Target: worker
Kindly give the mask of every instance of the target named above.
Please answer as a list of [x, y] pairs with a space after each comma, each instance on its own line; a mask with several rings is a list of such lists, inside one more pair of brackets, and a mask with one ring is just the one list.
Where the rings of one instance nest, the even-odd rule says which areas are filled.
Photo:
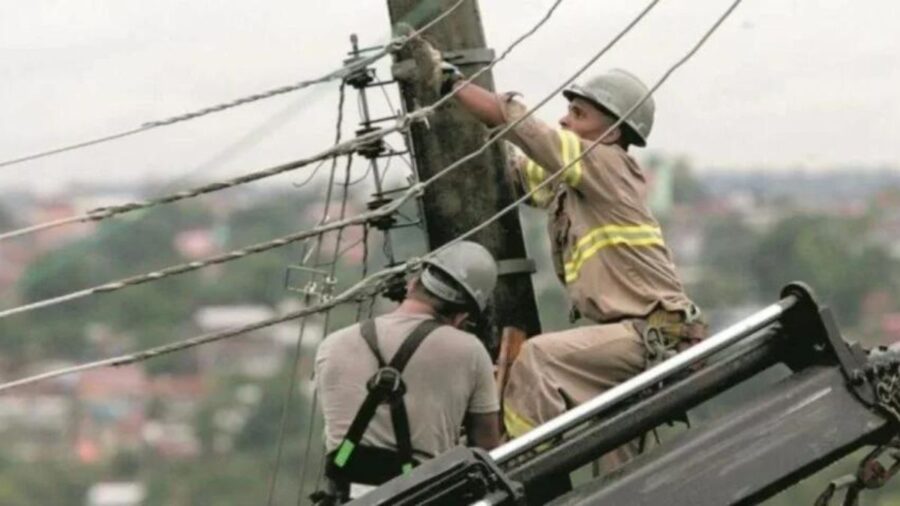
[[463, 427], [468, 445], [491, 449], [500, 442], [500, 406], [494, 382], [492, 362], [485, 347], [477, 337], [459, 329], [486, 309], [497, 280], [497, 266], [491, 254], [483, 246], [461, 240], [424, 261], [424, 270], [407, 283], [406, 299], [392, 312], [337, 331], [326, 338], [317, 351], [315, 362], [315, 381], [325, 422], [327, 489], [314, 498], [322, 504], [341, 504], [369, 486], [376, 486], [459, 444]]
[[[555, 268], [570, 297], [575, 317], [585, 317], [591, 324], [533, 337], [525, 343], [509, 372], [509, 379], [503, 393], [503, 414], [507, 435], [517, 437], [641, 372], [649, 366], [702, 339], [707, 331], [699, 310], [684, 291], [658, 223], [645, 202], [647, 188], [645, 172], [628, 151], [633, 146], [645, 146], [654, 121], [654, 103], [650, 97], [640, 104], [648, 89], [634, 74], [615, 68], [562, 91], [569, 105], [557, 128], [526, 113], [527, 109], [513, 93], [495, 94], [473, 83], [464, 83], [458, 68], [441, 61], [440, 53], [420, 38], [412, 46], [421, 85], [445, 95], [453, 90], [456, 102], [489, 128], [512, 127], [504, 136], [526, 156], [508, 171], [513, 184], [520, 192], [536, 190], [529, 202], [548, 210], [548, 226]], [[629, 445], [605, 457], [602, 466], [607, 471], [630, 459], [637, 449]], [[552, 175], [556, 179], [540, 187]], [[623, 122], [615, 123], [631, 110]]]

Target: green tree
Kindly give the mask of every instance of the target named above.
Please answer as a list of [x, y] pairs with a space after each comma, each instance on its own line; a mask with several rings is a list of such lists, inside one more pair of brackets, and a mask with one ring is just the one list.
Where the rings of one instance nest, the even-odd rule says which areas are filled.
[[865, 295], [875, 289], [893, 290], [896, 265], [883, 248], [866, 242], [866, 223], [862, 220], [803, 215], [788, 218], [780, 222], [761, 238], [750, 266], [762, 293], [777, 293], [784, 284], [796, 280], [802, 280], [812, 286], [823, 300], [834, 308], [844, 324], [852, 326], [858, 321], [860, 304]]
[[749, 267], [754, 257], [758, 236], [737, 213], [711, 219], [704, 221], [704, 234], [705, 238], [700, 263], [703, 267], [701, 290], [696, 290], [696, 302], [705, 308], [745, 304], [756, 300], [759, 295], [759, 286]]

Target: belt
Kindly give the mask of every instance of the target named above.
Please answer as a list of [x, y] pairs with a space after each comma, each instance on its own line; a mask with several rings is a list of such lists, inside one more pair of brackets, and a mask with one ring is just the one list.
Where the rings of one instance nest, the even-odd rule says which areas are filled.
[[[684, 310], [671, 311], [663, 309], [654, 310], [641, 322], [646, 329], [657, 329], [668, 340], [675, 340], [674, 346], [680, 340], [699, 341], [706, 337], [708, 326], [699, 309], [692, 305]], [[642, 330], [643, 334], [647, 330]]]

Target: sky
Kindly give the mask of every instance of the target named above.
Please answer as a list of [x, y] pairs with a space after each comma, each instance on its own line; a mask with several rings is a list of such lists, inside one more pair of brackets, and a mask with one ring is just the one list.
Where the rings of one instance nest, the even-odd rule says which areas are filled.
[[[339, 67], [350, 49], [349, 34], [358, 33], [363, 46], [384, 43], [390, 35], [386, 1], [364, 0], [177, 1], [97, 0], [74, 1], [0, 1], [0, 156], [3, 160], [135, 128], [142, 124], [322, 75]], [[699, 168], [728, 170], [751, 168], [826, 170], [841, 167], [900, 167], [900, 38], [896, 34], [900, 4], [891, 0], [746, 0], [698, 54], [667, 81], [656, 95], [657, 117], [647, 148], [636, 152], [686, 156]], [[203, 182], [236, 175], [317, 153], [334, 142], [338, 84], [333, 82], [191, 121], [153, 130], [113, 142], [0, 169], [0, 186], [58, 192], [75, 183]], [[646, 2], [612, 2], [605, 0], [564, 0], [552, 20], [494, 69], [497, 88], [522, 92], [526, 102], [536, 103], [576, 70], [639, 12]], [[586, 76], [613, 67], [627, 68], [651, 85], [684, 53], [727, 6], [731, 0], [662, 0], [648, 18], [587, 72]], [[481, 0], [480, 7], [488, 44], [499, 53], [540, 18], [552, 0]], [[374, 90], [369, 93], [374, 116], [386, 115], [397, 106], [396, 90], [390, 88], [386, 97]], [[355, 98], [348, 94], [343, 132], [349, 137], [359, 122]], [[555, 122], [566, 107], [563, 98], [555, 98], [537, 113], [540, 118]], [[269, 182], [283, 185], [303, 179], [292, 173]], [[387, 77], [388, 59], [377, 67], [380, 76]]]

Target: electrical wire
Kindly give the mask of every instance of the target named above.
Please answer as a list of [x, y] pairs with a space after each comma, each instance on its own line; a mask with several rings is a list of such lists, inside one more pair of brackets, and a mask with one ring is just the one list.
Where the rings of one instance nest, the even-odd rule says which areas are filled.
[[[298, 495], [298, 505], [304, 496], [304, 491], [308, 469], [310, 468], [309, 453], [312, 446], [312, 440], [313, 428], [315, 424], [316, 402], [316, 390], [310, 401], [309, 409], [306, 411], [310, 413], [311, 418], [310, 423], [310, 430], [308, 431], [305, 443], [305, 454], [302, 465]], [[336, 279], [337, 267], [340, 250], [344, 229], [339, 229], [337, 232], [329, 275], [332, 279]], [[344, 183], [343, 188], [342, 202], [340, 212], [340, 218], [345, 217], [349, 198], [349, 186]], [[331, 310], [325, 311], [325, 320], [323, 324], [323, 335], [328, 336], [330, 324], [332, 314]], [[345, 171], [345, 181], [349, 178], [352, 162], [349, 156]], [[334, 175], [332, 175], [332, 181], [334, 181]]]
[[660, 79], [630, 108], [580, 154], [527, 193], [483, 222], [432, 252], [431, 254], [436, 254], [448, 247], [472, 236], [496, 221], [504, 215], [516, 209], [518, 205], [524, 203], [537, 192], [553, 183], [557, 179], [570, 167], [574, 165], [597, 147], [607, 135], [629, 118], [634, 111], [650, 98], [657, 89], [679, 68], [696, 54], [712, 35], [744, 0], [734, 0], [695, 44], [691, 49], [666, 71]]
[[257, 330], [301, 318], [308, 315], [315, 314], [348, 302], [352, 302], [365, 291], [379, 288], [381, 282], [397, 274], [404, 272], [409, 263], [384, 269], [358, 282], [331, 299], [309, 307], [289, 312], [281, 316], [198, 336], [132, 353], [50, 371], [6, 383], [0, 384], [0, 392], [54, 378], [104, 367], [118, 367], [148, 360], [163, 355], [242, 335]]
[[[430, 105], [398, 117], [394, 126], [371, 132], [341, 143], [312, 156], [253, 172], [228, 180], [208, 184], [156, 198], [113, 206], [97, 208], [86, 213], [55, 222], [40, 224], [0, 234], [0, 241], [73, 223], [105, 220], [117, 215], [175, 202], [209, 193], [223, 190], [298, 169], [317, 162], [356, 151], [358, 148], [379, 140], [393, 133], [405, 131], [412, 123], [424, 120], [452, 99], [460, 87]], [[461, 86], [470, 83], [501, 61], [522, 42], [545, 24], [562, 0], [556, 0], [544, 17], [531, 29], [517, 39], [499, 56], [466, 80], [461, 81]], [[453, 7], [431, 22], [429, 26], [458, 7], [463, 0], [459, 0]], [[427, 26], [406, 37], [405, 41], [411, 40], [413, 36], [426, 30]]]
[[[0, 319], [20, 313], [51, 306], [94, 295], [109, 292], [227, 262], [280, 247], [333, 230], [388, 216], [401, 207], [406, 201], [422, 195], [425, 188], [439, 178], [479, 155], [499, 140], [499, 134], [490, 139], [477, 150], [451, 164], [425, 182], [412, 185], [400, 198], [383, 206], [350, 218], [322, 225], [264, 243], [260, 243], [224, 254], [193, 262], [168, 267], [158, 271], [135, 276], [36, 302], [0, 311]], [[462, 88], [501, 61], [515, 48], [545, 24], [562, 0], [557, 0], [541, 20], [533, 27], [517, 39], [498, 57], [460, 84], [453, 92], [432, 104], [404, 116], [397, 123], [408, 124], [416, 118], [426, 117], [450, 99]], [[307, 159], [315, 161], [340, 154], [348, 154], [354, 151], [348, 147], [367, 143], [391, 133], [391, 128], [359, 136], [350, 141], [335, 144], [331, 149]], [[637, 24], [660, 0], [654, 0], [635, 19], [588, 63], [591, 64]], [[500, 134], [507, 132], [529, 117], [559, 92], [555, 91], [520, 118], [503, 129]], [[585, 65], [558, 90], [578, 77], [589, 65]], [[299, 161], [263, 171], [270, 173], [288, 165], [298, 166]], [[182, 192], [167, 198], [188, 198]], [[254, 175], [246, 175], [239, 179], [246, 179]], [[219, 182], [208, 187], [224, 184]]]
[[[362, 279], [333, 298], [316, 305], [288, 313], [279, 317], [260, 321], [214, 333], [210, 333], [128, 354], [52, 371], [1, 384], [0, 392], [13, 388], [65, 375], [102, 367], [126, 365], [166, 354], [241, 335], [248, 332], [323, 311], [356, 299], [367, 290], [376, 289], [396, 275], [409, 272], [418, 268], [424, 258], [429, 258], [444, 248], [440, 248], [421, 258], [413, 258], [403, 263], [386, 268]], [[634, 110], [663, 84], [674, 71], [690, 59], [737, 7], [743, 0], [735, 0], [689, 52], [671, 67], [655, 85], [649, 89], [641, 101], [620, 117], [607, 132], [611, 131], [629, 117]], [[455, 242], [470, 236], [503, 214], [512, 210], [549, 184], [569, 167], [578, 161], [599, 143], [595, 142], [578, 157], [524, 195], [514, 203], [453, 241]], [[654, 0], [613, 40], [618, 40], [652, 9], [660, 0]], [[406, 200], [399, 199], [386, 206], [365, 214], [386, 215]], [[407, 199], [421, 194], [427, 182], [413, 185], [404, 195]], [[358, 220], [363, 214], [352, 218], [338, 221], [345, 227]], [[538, 109], [533, 108], [520, 118], [519, 122]], [[493, 136], [490, 142], [495, 141], [500, 136]], [[448, 171], [444, 169], [434, 177]], [[608, 51], [609, 45], [600, 52]], [[463, 162], [458, 161], [450, 166]]]
[[367, 57], [358, 59], [320, 77], [283, 86], [208, 107], [160, 120], [145, 122], [140, 127], [109, 135], [16, 158], [0, 161], [0, 167], [9, 166], [119, 139], [149, 130], [182, 122], [295, 91], [336, 79], [343, 79], [381, 59], [385, 56], [402, 48], [411, 40], [420, 35], [455, 11], [465, 0], [458, 0], [455, 4], [419, 29], [407, 35], [394, 38], [380, 50]]
[[[293, 359], [288, 376], [288, 388], [282, 403], [282, 410], [276, 446], [276, 451], [274, 467], [268, 488], [266, 505], [271, 506], [273, 500], [282, 458], [284, 436], [286, 432], [288, 416], [296, 388], [296, 378], [302, 354], [302, 349], [308, 318], [304, 317], [301, 322]], [[337, 158], [333, 158], [328, 185], [322, 208], [322, 216], [317, 225], [323, 225], [328, 219], [328, 214], [333, 194]], [[339, 88], [339, 97], [337, 109], [335, 144], [339, 144], [342, 136], [343, 115], [346, 92], [346, 81], [342, 81]], [[319, 263], [322, 248], [323, 236], [319, 235], [316, 240], [312, 262], [314, 266]], [[348, 171], [352, 161], [352, 156], [348, 154], [347, 161]], [[343, 229], [338, 229], [338, 247]], [[326, 326], [331, 311], [326, 311]], [[306, 293], [306, 303], [312, 294]], [[308, 258], [304, 258], [304, 265]], [[334, 278], [333, 271], [330, 278]], [[344, 196], [346, 200], [346, 190]]]

